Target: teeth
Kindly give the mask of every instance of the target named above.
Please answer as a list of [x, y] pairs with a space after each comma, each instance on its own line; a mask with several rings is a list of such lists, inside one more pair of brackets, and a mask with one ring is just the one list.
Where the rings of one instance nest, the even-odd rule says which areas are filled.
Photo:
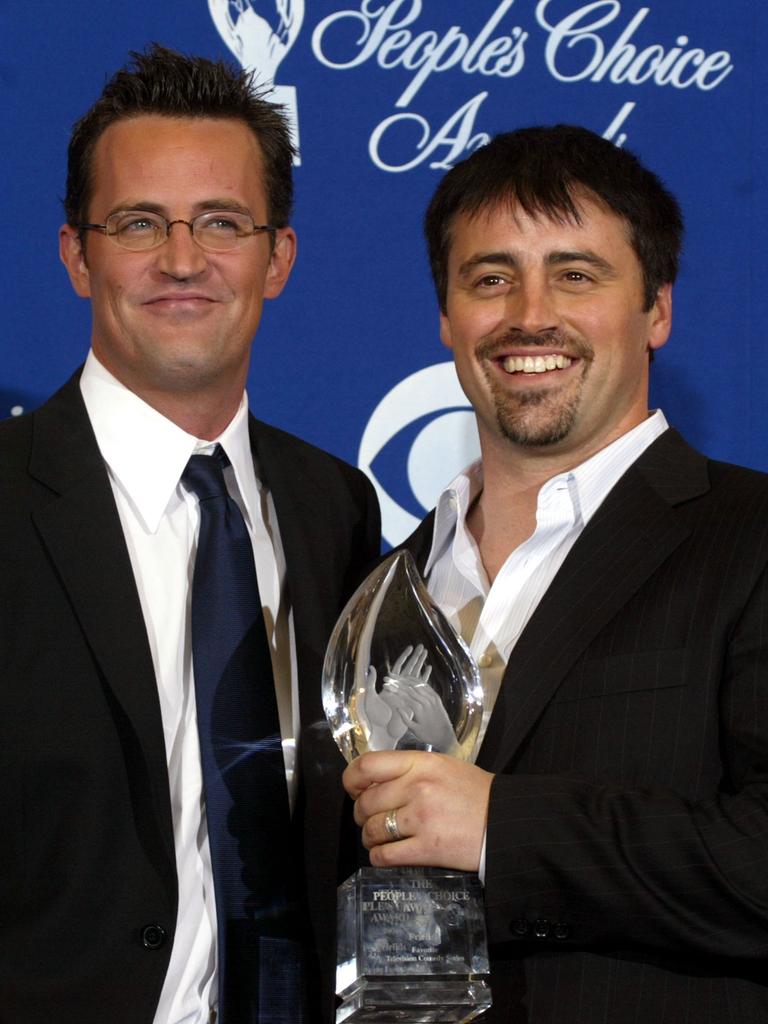
[[572, 362], [570, 358], [561, 354], [549, 354], [544, 356], [511, 356], [506, 358], [502, 364], [504, 370], [510, 374], [522, 372], [528, 374], [541, 373], [557, 369], [563, 369], [569, 367]]

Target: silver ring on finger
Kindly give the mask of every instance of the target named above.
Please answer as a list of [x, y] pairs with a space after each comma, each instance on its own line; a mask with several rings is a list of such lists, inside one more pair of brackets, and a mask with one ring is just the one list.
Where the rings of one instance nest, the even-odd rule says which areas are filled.
[[389, 840], [394, 841], [398, 841], [402, 839], [401, 833], [399, 831], [397, 823], [397, 813], [396, 808], [388, 812], [385, 818], [384, 825]]

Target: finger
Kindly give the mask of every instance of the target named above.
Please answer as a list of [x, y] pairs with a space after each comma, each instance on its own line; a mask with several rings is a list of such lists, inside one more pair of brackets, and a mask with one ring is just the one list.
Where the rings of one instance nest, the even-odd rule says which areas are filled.
[[428, 655], [426, 649], [420, 645], [417, 649], [418, 656], [414, 674], [418, 675], [420, 674]]
[[390, 708], [395, 709], [402, 703], [402, 698], [398, 692], [397, 687], [387, 683], [386, 682], [378, 695], [379, 699], [388, 705]]
[[397, 717], [401, 725], [404, 729], [408, 729], [415, 716], [415, 713], [413, 709], [405, 706], [401, 707], [398, 707], [393, 714], [393, 716]]
[[429, 712], [434, 703], [433, 697], [434, 692], [428, 684], [418, 684], [418, 686], [413, 688], [411, 695], [411, 705], [415, 708], [416, 714]]
[[[370, 819], [378, 815], [386, 814], [393, 808], [398, 808], [408, 804], [408, 784], [409, 774], [371, 785], [356, 798], [354, 806], [354, 817], [357, 824], [362, 827]], [[386, 753], [401, 753], [395, 750], [391, 750]], [[403, 751], [403, 753], [420, 753], [412, 751]], [[405, 723], [402, 728], [404, 734], [406, 727]]]
[[414, 694], [414, 685], [410, 684], [403, 685], [396, 681], [392, 680], [384, 684], [381, 691], [382, 696], [386, 695], [389, 702], [393, 702], [398, 705], [408, 704], [412, 701]]
[[415, 667], [418, 662], [418, 653], [413, 653], [403, 667], [402, 674], [409, 677], [412, 677], [416, 675]]
[[409, 644], [402, 652], [390, 670], [396, 674], [401, 674], [404, 665], [414, 648]]
[[431, 866], [428, 858], [424, 856], [420, 843], [416, 837], [410, 837], [398, 842], [390, 842], [372, 846], [366, 846], [369, 852], [370, 864], [375, 867], [423, 866]]
[[[355, 822], [362, 829], [372, 820], [383, 823], [387, 815], [393, 808], [397, 808], [403, 805], [405, 798], [400, 787], [396, 782], [371, 787], [355, 801], [353, 812]], [[374, 836], [375, 842], [381, 842], [383, 837], [380, 829]]]
[[409, 675], [418, 677], [425, 662], [428, 656], [426, 648], [421, 644], [416, 646], [407, 666]]
[[[387, 811], [379, 813], [369, 818], [365, 823], [362, 829], [362, 838], [364, 846], [369, 850], [377, 846], [386, 845], [391, 845], [397, 842], [401, 842], [409, 837], [408, 828], [406, 821], [406, 813], [404, 808], [391, 808]], [[399, 840], [391, 835], [387, 823], [388, 818], [393, 814]]]
[[414, 761], [414, 756], [422, 753], [417, 751], [380, 751], [366, 753], [352, 761], [344, 771], [342, 778], [345, 789], [353, 799], [356, 799], [373, 784], [382, 784], [399, 778], [409, 771]]
[[406, 721], [410, 721], [414, 714], [419, 710], [419, 706], [416, 702], [412, 692], [395, 691], [391, 690], [387, 691], [382, 690], [381, 699], [387, 706], [393, 715], [399, 713], [403, 715]]

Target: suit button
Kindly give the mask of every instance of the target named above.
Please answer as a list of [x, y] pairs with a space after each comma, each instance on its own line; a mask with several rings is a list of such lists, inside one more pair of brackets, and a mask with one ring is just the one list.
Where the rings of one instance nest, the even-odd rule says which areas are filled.
[[165, 929], [159, 924], [153, 923], [142, 928], [141, 933], [142, 945], [149, 950], [155, 950], [159, 949], [165, 944], [167, 937]]
[[514, 934], [521, 937], [527, 935], [529, 930], [529, 923], [524, 917], [513, 921], [511, 927]]
[[534, 922], [533, 929], [535, 937], [539, 939], [545, 939], [549, 937], [551, 930], [551, 925], [549, 921], [545, 919], [538, 919]]
[[555, 940], [564, 940], [569, 938], [571, 934], [571, 926], [564, 922], [557, 922], [554, 926], [553, 932]]

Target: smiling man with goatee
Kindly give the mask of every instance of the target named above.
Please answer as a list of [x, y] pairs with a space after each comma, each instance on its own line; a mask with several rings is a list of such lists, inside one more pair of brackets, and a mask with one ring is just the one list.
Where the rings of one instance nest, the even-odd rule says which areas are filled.
[[346, 769], [345, 781], [373, 865], [423, 865], [480, 872], [484, 886], [493, 1004], [482, 1020], [512, 1024], [677, 1024], [683, 1021], [758, 1022], [768, 1019], [764, 966], [768, 940], [768, 477], [699, 455], [647, 403], [651, 359], [669, 338], [683, 221], [676, 200], [636, 158], [581, 127], [528, 128], [499, 136], [444, 176], [426, 214], [426, 232], [440, 308], [440, 333], [476, 414], [482, 457], [456, 478], [406, 545], [415, 555], [433, 597], [471, 648], [480, 668], [486, 705], [474, 765], [431, 752], [401, 750], [365, 754]]

